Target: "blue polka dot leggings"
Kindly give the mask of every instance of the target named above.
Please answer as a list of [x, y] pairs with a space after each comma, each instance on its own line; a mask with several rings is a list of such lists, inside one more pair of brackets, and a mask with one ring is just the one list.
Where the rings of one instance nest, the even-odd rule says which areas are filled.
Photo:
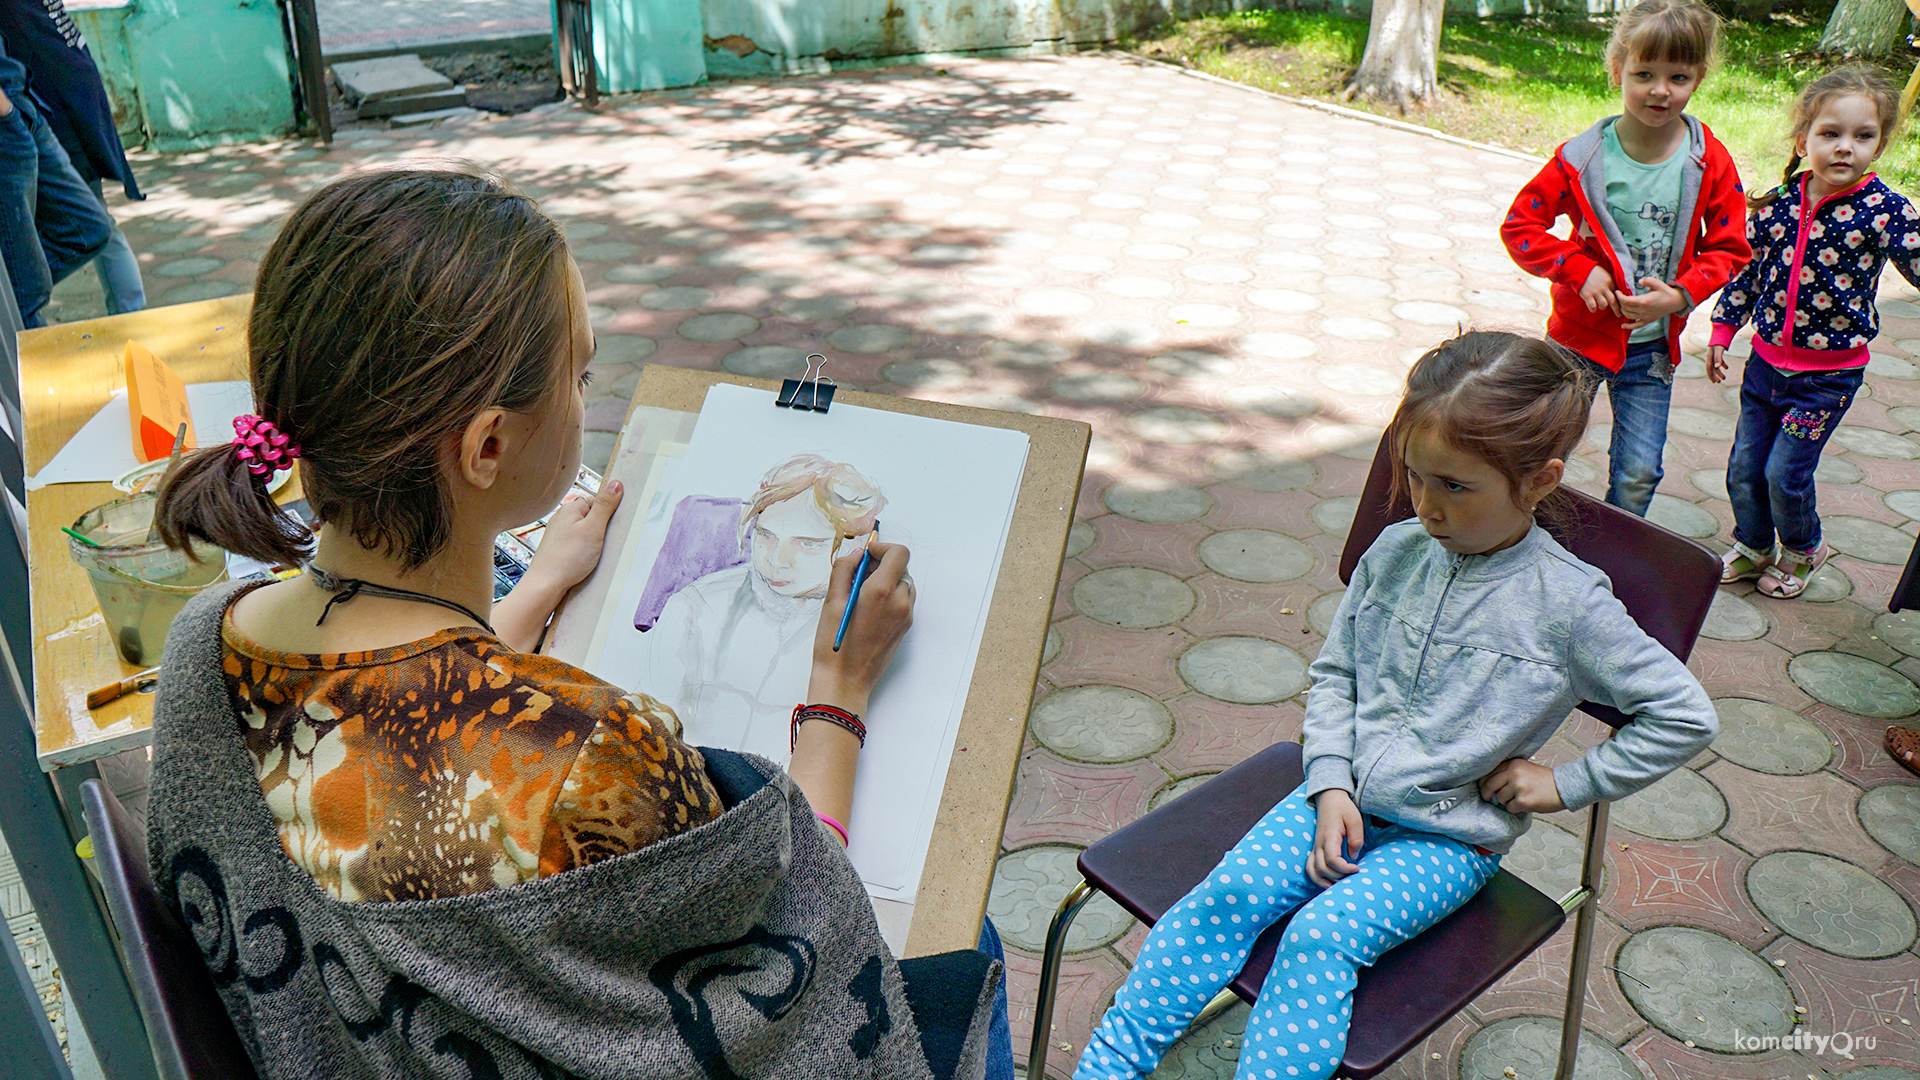
[[1315, 808], [1298, 789], [1275, 806], [1219, 863], [1218, 867], [1159, 920], [1078, 1063], [1075, 1080], [1146, 1077], [1205, 1005], [1240, 971], [1259, 932], [1297, 908], [1248, 1020], [1236, 1080], [1315, 1080], [1332, 1076], [1343, 1056], [1358, 971], [1390, 949], [1424, 931], [1472, 897], [1495, 874], [1501, 858], [1454, 839], [1393, 824], [1367, 826], [1358, 871], [1322, 890], [1305, 873], [1318, 821]]

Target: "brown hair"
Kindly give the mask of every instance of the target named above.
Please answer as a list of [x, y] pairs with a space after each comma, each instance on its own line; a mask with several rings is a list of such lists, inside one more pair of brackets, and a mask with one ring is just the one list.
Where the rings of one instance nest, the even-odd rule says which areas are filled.
[[1880, 148], [1885, 148], [1899, 122], [1899, 93], [1893, 84], [1871, 69], [1857, 65], [1847, 65], [1827, 72], [1806, 85], [1796, 99], [1791, 112], [1791, 127], [1787, 138], [1790, 148], [1790, 156], [1778, 187], [1747, 194], [1748, 209], [1758, 209], [1770, 204], [1786, 192], [1793, 183], [1802, 160], [1799, 150], [1799, 140], [1809, 132], [1814, 121], [1826, 106], [1839, 98], [1856, 95], [1864, 97], [1874, 104], [1881, 126]]
[[[1430, 428], [1452, 447], [1485, 460], [1508, 480], [1515, 505], [1525, 481], [1554, 459], [1566, 460], [1586, 429], [1596, 383], [1573, 354], [1550, 341], [1503, 332], [1466, 332], [1426, 352], [1409, 371], [1407, 392], [1387, 428], [1394, 459], [1393, 492], [1396, 502], [1408, 498], [1404, 459], [1406, 441], [1413, 431]], [[1557, 488], [1540, 506], [1551, 516], [1561, 495]]]
[[1644, 0], [1618, 16], [1604, 53], [1604, 57], [1611, 81], [1618, 86], [1625, 65], [1633, 60], [1694, 65], [1700, 68], [1703, 76], [1719, 63], [1721, 20], [1714, 12], [1696, 0]]
[[[307, 500], [320, 523], [349, 530], [357, 541], [417, 568], [445, 546], [452, 510], [441, 462], [466, 425], [484, 408], [531, 411], [555, 386], [557, 359], [572, 343], [564, 236], [529, 198], [474, 164], [456, 162], [358, 173], [329, 183], [297, 206], [266, 253], [258, 272], [248, 331], [250, 378], [256, 411], [302, 447], [301, 476]], [[157, 515], [162, 539], [179, 548], [191, 537], [261, 560], [294, 564], [309, 556], [313, 535], [277, 510], [261, 485], [223, 442], [187, 455], [161, 488]]]
[[849, 464], [832, 461], [818, 454], [802, 453], [771, 469], [764, 476], [753, 498], [743, 510], [740, 526], [740, 543], [745, 546], [747, 532], [755, 518], [770, 506], [811, 490], [815, 506], [836, 530], [831, 556], [837, 556], [842, 541], [871, 532], [877, 526], [877, 518], [887, 501], [881, 490]]

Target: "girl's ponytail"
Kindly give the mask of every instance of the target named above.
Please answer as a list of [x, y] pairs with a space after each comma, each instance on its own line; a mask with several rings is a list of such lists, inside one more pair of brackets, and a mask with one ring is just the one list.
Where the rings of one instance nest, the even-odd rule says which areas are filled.
[[1759, 193], [1748, 192], [1746, 199], [1750, 211], [1757, 210], [1769, 205], [1781, 197], [1792, 184], [1801, 164], [1802, 158], [1797, 150], [1790, 153], [1789, 160], [1783, 172], [1781, 185]]
[[161, 540], [171, 547], [193, 554], [189, 537], [238, 554], [273, 564], [299, 565], [311, 555], [313, 535], [305, 526], [276, 507], [264, 484], [235, 453], [231, 443], [222, 443], [185, 454], [160, 487], [155, 514]]

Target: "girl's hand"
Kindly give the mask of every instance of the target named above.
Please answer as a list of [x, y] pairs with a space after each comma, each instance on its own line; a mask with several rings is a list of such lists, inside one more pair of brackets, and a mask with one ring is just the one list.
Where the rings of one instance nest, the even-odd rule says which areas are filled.
[[1640, 280], [1639, 284], [1644, 291], [1636, 295], [1616, 294], [1615, 311], [1626, 320], [1628, 329], [1638, 329], [1656, 322], [1661, 317], [1679, 312], [1688, 306], [1688, 302], [1684, 293], [1660, 279], [1650, 276]]
[[1506, 760], [1479, 782], [1482, 800], [1494, 803], [1513, 814], [1553, 812], [1566, 809], [1550, 769], [1523, 758], [1514, 758]]
[[1364, 819], [1349, 794], [1337, 787], [1321, 791], [1314, 797], [1317, 813], [1316, 838], [1306, 866], [1308, 876], [1323, 888], [1359, 869], [1357, 864], [1349, 859], [1358, 859], [1364, 843]]
[[1611, 309], [1615, 314], [1620, 314], [1614, 283], [1609, 272], [1603, 267], [1595, 266], [1578, 292], [1579, 297], [1585, 304], [1589, 312], [1597, 312], [1603, 308]]
[[1725, 381], [1728, 369], [1725, 347], [1716, 345], [1709, 348], [1708, 357], [1708, 377], [1712, 383], [1720, 383]]
[[865, 713], [872, 689], [886, 671], [899, 644], [911, 624], [916, 589], [906, 571], [910, 553], [905, 546], [874, 541], [867, 546], [875, 559], [861, 590], [840, 651], [832, 648], [861, 554], [852, 551], [835, 562], [816, 631], [808, 702], [831, 704], [855, 713]]
[[592, 574], [600, 558], [610, 517], [621, 501], [623, 489], [619, 481], [607, 481], [593, 498], [578, 497], [564, 501], [552, 514], [526, 576], [562, 593]]

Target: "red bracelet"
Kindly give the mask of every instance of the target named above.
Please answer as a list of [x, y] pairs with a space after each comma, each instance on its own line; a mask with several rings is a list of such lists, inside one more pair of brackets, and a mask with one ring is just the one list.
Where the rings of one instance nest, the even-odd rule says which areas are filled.
[[842, 728], [855, 735], [863, 748], [866, 735], [866, 730], [859, 716], [834, 706], [821, 704], [801, 704], [795, 706], [790, 727], [790, 752], [797, 747], [797, 738], [800, 725], [807, 720], [824, 720]]

